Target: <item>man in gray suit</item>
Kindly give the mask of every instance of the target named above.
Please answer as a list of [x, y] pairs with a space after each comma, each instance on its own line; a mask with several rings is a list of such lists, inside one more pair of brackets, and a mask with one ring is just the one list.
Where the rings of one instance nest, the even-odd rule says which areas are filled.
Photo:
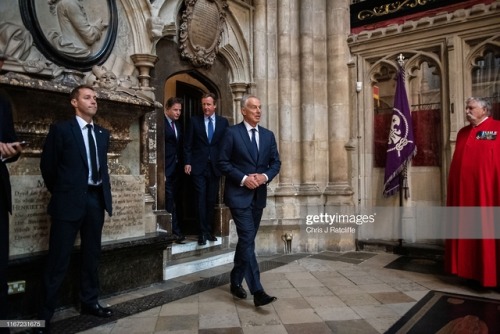
[[244, 277], [251, 293], [254, 297], [254, 305], [258, 307], [275, 301], [277, 297], [269, 296], [264, 290], [260, 281], [260, 273], [255, 254], [255, 239], [266, 203], [267, 195], [267, 185], [279, 172], [281, 164], [274, 133], [258, 125], [262, 114], [260, 100], [254, 96], [244, 96], [241, 101], [241, 111], [244, 121], [227, 129], [221, 144], [218, 165], [220, 170], [226, 177], [224, 198], [225, 204], [229, 207], [237, 229], [238, 241], [234, 258], [234, 266], [231, 272], [230, 279], [231, 284], [230, 291], [234, 296], [243, 299], [247, 296], [245, 289], [241, 285]]

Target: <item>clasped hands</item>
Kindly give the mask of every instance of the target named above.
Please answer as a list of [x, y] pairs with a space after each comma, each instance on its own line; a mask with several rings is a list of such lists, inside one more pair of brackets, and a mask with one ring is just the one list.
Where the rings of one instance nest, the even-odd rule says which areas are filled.
[[266, 177], [262, 174], [259, 174], [255, 173], [253, 174], [249, 174], [245, 180], [244, 183], [245, 186], [250, 189], [254, 189], [258, 188], [261, 185], [266, 183], [267, 181]]

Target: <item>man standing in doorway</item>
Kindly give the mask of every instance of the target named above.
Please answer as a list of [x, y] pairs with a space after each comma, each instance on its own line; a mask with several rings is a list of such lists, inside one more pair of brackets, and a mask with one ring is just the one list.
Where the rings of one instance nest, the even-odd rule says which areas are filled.
[[278, 298], [268, 295], [264, 290], [260, 281], [260, 273], [255, 253], [255, 240], [267, 198], [267, 185], [279, 172], [281, 164], [274, 133], [258, 125], [262, 114], [260, 99], [254, 96], [244, 96], [241, 101], [241, 112], [245, 121], [228, 128], [222, 141], [218, 163], [219, 168], [226, 177], [224, 198], [225, 204], [229, 207], [237, 229], [238, 239], [234, 259], [234, 266], [230, 274], [231, 292], [234, 296], [243, 299], [247, 297], [246, 290], [241, 286], [244, 277], [251, 293], [254, 297], [254, 306], [259, 307], [273, 302]]
[[179, 182], [179, 176], [181, 175], [182, 161], [182, 135], [179, 126], [177, 122], [181, 114], [183, 99], [172, 97], [167, 100], [164, 111], [165, 117], [165, 175], [165, 193], [166, 209], [171, 215], [172, 229], [172, 233], [177, 243], [184, 244], [185, 237], [181, 231], [180, 226], [180, 219], [178, 210]]
[[214, 223], [215, 207], [219, 189], [219, 183], [221, 174], [217, 166], [217, 161], [219, 153], [219, 144], [224, 133], [229, 124], [227, 119], [221, 116], [215, 115], [217, 104], [217, 99], [214, 93], [207, 93], [202, 96], [201, 102], [203, 115], [192, 116], [185, 139], [184, 152], [185, 165], [184, 168], [185, 173], [192, 176], [196, 199], [197, 214], [199, 227], [199, 232], [198, 245], [205, 245], [207, 241], [217, 241], [214, 231]]

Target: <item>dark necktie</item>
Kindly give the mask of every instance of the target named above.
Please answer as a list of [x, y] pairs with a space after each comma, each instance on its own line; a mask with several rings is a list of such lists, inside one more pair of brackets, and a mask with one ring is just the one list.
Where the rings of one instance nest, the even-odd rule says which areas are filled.
[[252, 133], [251, 139], [252, 157], [255, 159], [253, 160], [257, 160], [258, 156], [258, 147], [256, 139], [256, 131], [258, 131], [254, 128], [251, 129]]
[[99, 179], [97, 163], [96, 149], [96, 145], [94, 139], [92, 135], [92, 130], [93, 126], [90, 124], [85, 125], [88, 129], [88, 139], [90, 155], [91, 167], [91, 177], [94, 183], [97, 183], [98, 179]]
[[208, 120], [207, 130], [208, 136], [208, 141], [210, 144], [213, 137], [214, 129], [212, 119], [212, 117], [209, 117]]
[[177, 139], [177, 134], [176, 134], [174, 121], [171, 121], [170, 124], [174, 133], [174, 134]]

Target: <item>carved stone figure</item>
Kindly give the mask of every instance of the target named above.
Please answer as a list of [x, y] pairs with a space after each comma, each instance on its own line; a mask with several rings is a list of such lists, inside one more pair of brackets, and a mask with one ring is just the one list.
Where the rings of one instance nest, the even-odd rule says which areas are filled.
[[81, 0], [48, 0], [51, 13], [57, 16], [60, 28], [60, 31], [51, 31], [49, 34], [49, 39], [54, 47], [61, 52], [69, 56], [80, 58], [88, 57], [92, 52], [92, 47], [101, 37], [108, 24], [99, 18], [95, 23], [91, 24], [88, 19], [87, 14]]

